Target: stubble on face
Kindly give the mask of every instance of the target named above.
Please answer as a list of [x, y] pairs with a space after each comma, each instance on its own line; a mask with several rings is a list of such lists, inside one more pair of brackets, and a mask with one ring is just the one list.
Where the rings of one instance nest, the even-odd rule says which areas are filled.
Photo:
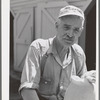
[[74, 30], [69, 31], [68, 28], [75, 29], [73, 28], [78, 28], [82, 27], [82, 19], [78, 18], [80, 17], [72, 16], [67, 16], [69, 17], [64, 17], [58, 20], [57, 25], [57, 37], [60, 42], [63, 46], [70, 46], [77, 42], [78, 39], [80, 35], [78, 35], [73, 32], [73, 33], [72, 37], [70, 32]]

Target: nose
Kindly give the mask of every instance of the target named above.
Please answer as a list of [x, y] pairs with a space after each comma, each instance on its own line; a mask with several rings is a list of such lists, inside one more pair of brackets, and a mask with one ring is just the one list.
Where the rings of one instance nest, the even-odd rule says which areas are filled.
[[73, 37], [73, 30], [71, 28], [70, 30], [66, 32], [68, 37]]

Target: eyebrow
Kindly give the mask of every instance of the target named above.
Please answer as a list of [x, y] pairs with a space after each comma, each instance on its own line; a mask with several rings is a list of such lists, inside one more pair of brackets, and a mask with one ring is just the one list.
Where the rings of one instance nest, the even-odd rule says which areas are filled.
[[[71, 27], [71, 25], [65, 24], [63, 25], [66, 27], [68, 27], [66, 26]], [[73, 27], [79, 29], [81, 28], [79, 27]]]
[[64, 24], [64, 26], [70, 26], [72, 25]]

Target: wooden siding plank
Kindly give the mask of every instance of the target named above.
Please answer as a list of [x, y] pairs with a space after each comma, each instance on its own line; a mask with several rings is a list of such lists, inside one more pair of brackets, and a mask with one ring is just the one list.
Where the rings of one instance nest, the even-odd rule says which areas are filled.
[[[35, 18], [37, 18], [35, 21], [35, 39], [36, 39], [39, 37], [37, 36], [41, 36], [41, 24], [42, 26], [41, 17], [42, 17], [41, 12], [41, 7], [38, 3], [38, 5], [35, 10]], [[38, 20], [37, 21], [37, 19], [38, 19]]]
[[[22, 2], [12, 3], [9, 5], [12, 7], [22, 6], [31, 4], [35, 5], [33, 4], [37, 4], [37, 2], [30, 0], [32, 1], [26, 1]], [[64, 2], [58, 1], [55, 2], [54, 0], [52, 3], [51, 1], [49, 6], [49, 2], [48, 4], [47, 2], [45, 6], [50, 7], [55, 7], [56, 4], [59, 8], [60, 5], [65, 5], [63, 4], [67, 5], [68, 4], [65, 0]], [[39, 3], [39, 2], [38, 1], [38, 3]]]
[[[48, 3], [50, 2], [46, 3], [45, 2], [45, 7], [49, 8], [53, 7], [60, 7], [61, 6], [62, 8], [62, 5], [68, 5], [68, 2], [64, 1], [63, 2], [61, 1], [56, 1], [52, 2]], [[55, 6], [55, 5], [56, 5], [57, 6]]]
[[37, 1], [35, 0], [10, 0], [10, 3], [15, 3], [27, 1]]
[[84, 11], [85, 11], [87, 7], [90, 3], [92, 0], [83, 0], [85, 1], [80, 1], [72, 2], [72, 1], [68, 3], [71, 5], [72, 5], [76, 6], [80, 8]]
[[76, 2], [81, 1], [79, 2], [84, 1], [88, 1], [86, 0], [70, 0], [67, 2]]
[[19, 12], [21, 10], [28, 9], [29, 8], [33, 8], [37, 6], [36, 4], [30, 4], [32, 5], [27, 5], [16, 7], [12, 7], [10, 8], [14, 10], [13, 11], [15, 14]]
[[69, 2], [69, 4], [79, 6], [77, 5], [81, 6], [85, 5], [87, 2], [83, 0], [84, 1], [73, 2]]
[[30, 1], [24, 1], [26, 2], [22, 2], [11, 4], [11, 7], [15, 7], [27, 5], [32, 4], [36, 4], [36, 2], [32, 1], [28, 2]]
[[[86, 9], [85, 7], [87, 7], [89, 5], [90, 0], [66, 0], [64, 2], [61, 2], [61, 0], [57, 1], [56, 0], [53, 1], [51, 0], [52, 2], [48, 1], [48, 0], [13, 0], [13, 1], [11, 1], [10, 6], [13, 12], [15, 13], [17, 13], [18, 10], [26, 8], [26, 7], [34, 7], [37, 6], [37, 3], [40, 3], [40, 2], [43, 3], [43, 2], [46, 2], [45, 4], [45, 7], [48, 7], [49, 8], [49, 7], [55, 7], [55, 5], [59, 6], [60, 4], [64, 4], [67, 5], [69, 3], [69, 4], [74, 5], [78, 7], [82, 8], [82, 6], [85, 6], [85, 7], [83, 7], [84, 10]], [[46, 1], [48, 1], [47, 3]], [[66, 1], [68, 1], [68, 3]], [[87, 4], [88, 1], [88, 4]], [[49, 2], [50, 2], [50, 3]]]
[[30, 42], [26, 40], [22, 39], [15, 39], [16, 43], [17, 44], [30, 45]]
[[18, 3], [27, 1], [28, 2], [33, 1], [35, 0], [11, 0], [10, 4]]
[[21, 38], [20, 37], [23, 31], [27, 24], [27, 23], [29, 20], [31, 16], [31, 15], [26, 16], [28, 17], [24, 25], [23, 26], [22, 30], [21, 30], [19, 34], [18, 32], [17, 38]]
[[43, 12], [49, 19], [54, 25], [55, 21], [48, 13], [45, 9], [46, 8], [42, 9]]
[[[60, 1], [67, 1], [68, 2], [70, 0], [11, 0], [10, 3], [15, 3], [27, 1], [33, 1], [37, 3], [44, 2], [50, 2], [57, 1], [55, 2]], [[78, 0], [78, 1], [79, 1], [80, 0]]]

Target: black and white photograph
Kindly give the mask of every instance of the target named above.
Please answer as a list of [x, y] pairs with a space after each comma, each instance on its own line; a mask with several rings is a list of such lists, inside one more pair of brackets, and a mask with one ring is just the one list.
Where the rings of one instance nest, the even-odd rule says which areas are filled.
[[[7, 31], [8, 38], [3, 37], [7, 42], [4, 44], [8, 44], [8, 59], [7, 68], [3, 68], [6, 66], [2, 66], [2, 71], [4, 71], [2, 77], [2, 83], [5, 88], [4, 90], [8, 92], [7, 97], [8, 95], [8, 100], [98, 100], [98, 72], [99, 74], [98, 67], [98, 36], [97, 9], [98, 3], [97, 5], [98, 0], [9, 0], [8, 13], [9, 17], [8, 25], [8, 29], [4, 33]], [[3, 76], [8, 78], [6, 83], [3, 79]], [[2, 95], [6, 96], [3, 91]], [[2, 56], [5, 57], [6, 53]], [[4, 60], [3, 63], [7, 63]], [[1, 51], [4, 53], [4, 50]], [[5, 73], [8, 72], [8, 74]]]

